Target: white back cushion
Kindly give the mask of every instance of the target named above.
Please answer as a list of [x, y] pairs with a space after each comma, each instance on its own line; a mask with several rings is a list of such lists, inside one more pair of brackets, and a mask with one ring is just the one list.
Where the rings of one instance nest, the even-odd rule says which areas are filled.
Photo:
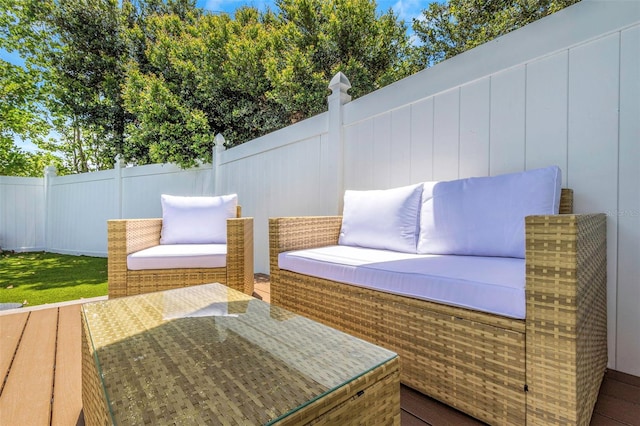
[[416, 253], [420, 202], [423, 185], [419, 184], [414, 185], [384, 190], [357, 191], [351, 190], [345, 191], [342, 223], [338, 243], [342, 245], [384, 249], [402, 252]]
[[160, 244], [226, 244], [227, 240], [226, 223], [227, 219], [236, 217], [237, 201], [237, 194], [233, 194], [213, 197], [195, 197], [175, 196], [163, 194], [161, 198], [163, 217]]
[[524, 218], [529, 215], [558, 214], [561, 189], [561, 171], [557, 166], [491, 177], [470, 178], [446, 182], [428, 182], [424, 184], [420, 223], [420, 231], [417, 252], [427, 254], [444, 254], [511, 257], [524, 258], [525, 247]]

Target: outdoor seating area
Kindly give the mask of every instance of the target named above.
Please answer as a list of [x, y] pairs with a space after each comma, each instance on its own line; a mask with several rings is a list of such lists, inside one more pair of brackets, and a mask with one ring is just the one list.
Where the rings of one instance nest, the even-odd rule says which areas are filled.
[[[163, 66], [123, 67], [123, 111], [134, 107], [137, 115], [103, 114], [134, 121], [113, 128], [96, 126], [72, 134], [104, 147], [95, 171], [69, 171], [62, 163], [45, 167], [43, 174], [0, 176], [0, 251], [8, 254], [0, 282], [0, 425], [213, 424], [464, 426], [515, 425], [640, 426], [640, 120], [640, 0], [581, 0], [507, 33], [414, 70], [392, 65], [408, 75], [369, 80], [356, 62], [308, 74], [312, 79], [290, 80], [285, 77], [322, 59], [345, 56], [308, 52], [294, 42], [291, 57], [262, 53], [279, 46], [280, 34], [244, 10], [244, 28], [219, 13], [184, 14], [210, 33], [182, 25], [166, 13], [152, 30], [162, 34], [173, 24], [176, 44], [150, 44], [151, 31], [123, 33]], [[258, 58], [269, 79], [240, 68]], [[380, 48], [404, 53], [404, 45], [373, 43], [361, 52]], [[232, 33], [265, 43], [226, 44]], [[248, 103], [245, 86], [267, 91]], [[297, 87], [308, 87], [319, 93], [310, 98]], [[25, 266], [27, 256], [37, 258], [38, 265]], [[426, 38], [418, 51], [425, 53], [431, 46]], [[412, 20], [430, 31], [428, 20]], [[508, 9], [494, 16], [511, 20]]]
[[[274, 218], [270, 219], [271, 302], [399, 353], [402, 383], [493, 425], [553, 423], [589, 424], [607, 362], [606, 323], [606, 223], [604, 214], [572, 214], [572, 191], [560, 188], [556, 167], [500, 177], [431, 184], [387, 190], [345, 194], [344, 216]], [[510, 227], [517, 226], [523, 226], [520, 243], [509, 249], [508, 257], [500, 257], [502, 236], [513, 237]], [[533, 211], [544, 206], [538, 215], [519, 216], [522, 210], [514, 211], [516, 225], [504, 206]], [[423, 236], [425, 224], [436, 227], [452, 226], [448, 233], [438, 235], [438, 228]], [[458, 205], [468, 210], [462, 221], [453, 225]], [[466, 255], [473, 250], [494, 250], [483, 257]], [[419, 251], [422, 243], [429, 238], [438, 244]], [[488, 245], [478, 233], [495, 232]], [[462, 250], [446, 238], [464, 239]], [[408, 237], [407, 254], [402, 253], [401, 237]], [[450, 212], [434, 221], [430, 216]], [[494, 276], [507, 277], [505, 282], [496, 281]], [[519, 288], [522, 294], [506, 296]], [[500, 212], [482, 215], [493, 208]], [[419, 232], [410, 228], [419, 222]], [[395, 243], [395, 251], [384, 249]]]

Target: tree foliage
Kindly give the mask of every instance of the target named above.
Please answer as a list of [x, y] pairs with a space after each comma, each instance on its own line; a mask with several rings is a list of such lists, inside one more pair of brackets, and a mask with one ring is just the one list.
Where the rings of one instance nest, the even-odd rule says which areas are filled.
[[334, 75], [341, 70], [352, 82], [351, 95], [356, 98], [409, 75], [418, 70], [409, 64], [410, 48], [405, 26], [391, 11], [378, 16], [374, 2], [366, 0], [277, 0], [276, 3], [281, 12], [279, 17], [281, 25], [274, 37], [274, 52], [267, 60], [268, 77], [272, 84], [272, 89], [266, 94], [284, 107], [291, 122], [313, 115], [326, 109], [327, 84]]
[[[132, 118], [124, 109], [120, 86], [125, 76], [124, 65], [128, 51], [126, 39], [122, 36], [123, 20], [118, 0], [58, 0], [48, 19], [58, 41], [56, 48], [48, 52], [50, 64], [51, 80], [53, 84], [51, 106], [56, 112], [58, 130], [65, 136], [62, 141], [64, 145], [72, 144], [71, 151], [74, 169], [81, 172], [112, 165], [113, 157], [122, 150], [125, 139], [125, 126]], [[100, 146], [90, 147], [93, 140], [101, 141]]]
[[[136, 115], [136, 122], [130, 125], [130, 157], [139, 162], [170, 160], [191, 165], [189, 159], [209, 160], [213, 135], [222, 132], [229, 146], [239, 144], [326, 110], [327, 84], [335, 73], [341, 71], [354, 78], [353, 96], [358, 97], [409, 74], [411, 69], [405, 65], [409, 46], [405, 27], [391, 12], [377, 17], [374, 3], [367, 0], [288, 0], [277, 2], [279, 13], [244, 7], [237, 10], [233, 19], [227, 15], [210, 15], [193, 12], [179, 16], [172, 15], [150, 16], [136, 38], [145, 46], [144, 60], [131, 65], [125, 89], [127, 106]], [[192, 130], [186, 134], [163, 132], [169, 124], [165, 113], [172, 111], [175, 128], [182, 126]], [[163, 102], [153, 101], [147, 96], [155, 91], [162, 94]], [[165, 145], [164, 149], [151, 151], [152, 146]], [[198, 128], [196, 121], [208, 125]]]
[[[373, 0], [275, 0], [275, 9], [262, 11], [252, 7], [240, 7], [234, 15], [206, 13], [195, 6], [195, 0], [0, 0], [0, 50], [19, 53], [24, 60], [22, 67], [0, 60], [0, 174], [41, 174], [42, 164], [53, 161], [64, 174], [111, 168], [118, 153], [130, 164], [173, 162], [185, 167], [211, 160], [214, 134], [222, 133], [231, 147], [322, 112], [327, 108], [328, 83], [339, 70], [350, 78], [352, 97], [357, 98], [436, 63], [553, 12], [578, 0], [453, 0], [430, 3], [420, 19], [412, 21], [417, 43], [411, 44], [405, 23], [391, 11], [379, 13]], [[14, 140], [34, 141], [46, 154], [33, 154], [17, 149]]]
[[577, 2], [581, 0], [450, 0], [444, 3], [434, 2], [429, 4], [428, 8], [423, 11], [421, 18], [413, 20], [413, 28], [420, 43], [418, 50], [417, 60], [420, 66], [427, 67], [496, 38]]
[[[37, 61], [29, 60], [22, 67], [0, 58], [0, 175], [27, 176], [42, 176], [43, 166], [49, 162], [59, 160], [49, 153], [29, 153], [17, 147], [15, 140], [27, 140], [37, 143], [45, 138], [51, 128], [47, 119], [47, 110], [43, 104], [44, 100], [43, 89], [39, 83], [43, 80], [44, 68], [38, 66]], [[38, 11], [29, 4], [24, 4], [18, 0], [0, 0], [0, 49], [9, 53], [16, 53], [33, 58], [39, 51], [39, 47], [47, 43], [48, 34], [39, 27]]]
[[[256, 9], [242, 8], [236, 12], [236, 20], [225, 14], [219, 15], [190, 14], [182, 18], [174, 15], [154, 16], [147, 20], [144, 35], [146, 48], [144, 69], [137, 63], [131, 63], [125, 86], [126, 106], [136, 115], [136, 122], [130, 126], [130, 151], [126, 153], [128, 158], [135, 158], [137, 162], [173, 161], [183, 165], [191, 165], [196, 159], [207, 161], [211, 159], [214, 135], [222, 132], [230, 143], [249, 140], [281, 127], [282, 115], [277, 105], [263, 95], [269, 86], [262, 63], [265, 56], [269, 30]], [[185, 127], [185, 132], [166, 131], [170, 123], [176, 128]], [[152, 148], [163, 145], [164, 149]]]

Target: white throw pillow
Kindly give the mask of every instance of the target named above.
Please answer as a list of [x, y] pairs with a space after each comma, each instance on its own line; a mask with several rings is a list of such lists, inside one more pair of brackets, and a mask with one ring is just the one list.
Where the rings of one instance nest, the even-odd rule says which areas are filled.
[[385, 190], [358, 191], [350, 190], [345, 191], [342, 223], [338, 243], [342, 245], [394, 250], [392, 251], [415, 253], [417, 244], [419, 212], [422, 189], [422, 184], [413, 185]]
[[428, 182], [424, 184], [421, 212], [419, 241], [417, 251], [422, 254], [443, 254], [493, 256], [524, 258], [525, 250], [525, 240], [524, 221], [526, 216], [558, 214], [561, 189], [561, 170], [555, 166], [523, 172], [487, 177], [471, 178], [445, 182]]
[[163, 222], [162, 224], [160, 244], [227, 244], [227, 234], [226, 225], [227, 219], [236, 217], [237, 201], [237, 194], [233, 194], [213, 197], [203, 197], [175, 196], [162, 194], [161, 198]]

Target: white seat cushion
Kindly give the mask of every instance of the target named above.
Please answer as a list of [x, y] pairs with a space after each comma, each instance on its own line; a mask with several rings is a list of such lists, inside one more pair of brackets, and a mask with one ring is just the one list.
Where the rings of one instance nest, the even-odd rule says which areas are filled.
[[227, 244], [175, 244], [173, 245], [158, 245], [127, 255], [127, 269], [132, 270], [165, 269], [200, 268], [213, 268], [226, 266], [226, 262]]
[[525, 319], [525, 263], [523, 259], [513, 258], [443, 255], [423, 255], [347, 246], [329, 246], [320, 248], [280, 253], [278, 260], [281, 269], [382, 291], [476, 310], [519, 319]]

